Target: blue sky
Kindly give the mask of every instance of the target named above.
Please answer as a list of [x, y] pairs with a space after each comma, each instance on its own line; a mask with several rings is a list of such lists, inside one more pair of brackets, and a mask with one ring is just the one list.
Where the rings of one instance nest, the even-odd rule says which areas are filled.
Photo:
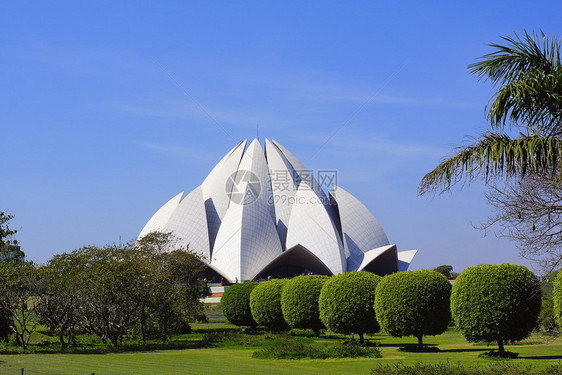
[[[310, 2], [294, 1], [272, 2], [102, 2], [31, 2], [5, 4], [0, 15], [0, 106], [2, 181], [0, 185], [0, 210], [14, 214], [13, 226], [20, 230], [17, 236], [29, 258], [42, 263], [54, 254], [87, 245], [134, 239], [155, 210], [180, 191], [189, 191], [199, 185], [218, 160], [241, 139], [253, 138], [260, 127], [260, 137], [278, 140], [311, 169], [338, 169], [340, 185], [356, 196], [372, 211], [399, 250], [421, 249], [411, 268], [428, 268], [449, 263], [458, 271], [475, 264], [510, 262], [525, 264], [513, 243], [472, 228], [492, 213], [483, 196], [483, 185], [477, 184], [434, 199], [417, 196], [418, 180], [456, 147], [487, 127], [484, 108], [494, 91], [488, 82], [481, 82], [469, 75], [466, 66], [489, 51], [487, 44], [500, 41], [499, 36], [524, 30], [543, 30], [546, 34], [561, 36], [560, 18], [562, 4], [556, 1], [386, 2]], [[227, 135], [168, 77], [159, 64], [226, 130]], [[378, 93], [346, 125], [342, 126], [373, 93]], [[339, 127], [340, 131], [314, 154]]]

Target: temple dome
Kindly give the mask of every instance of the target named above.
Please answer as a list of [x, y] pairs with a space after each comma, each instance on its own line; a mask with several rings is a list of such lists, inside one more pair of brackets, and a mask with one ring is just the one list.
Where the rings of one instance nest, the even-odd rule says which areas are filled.
[[407, 269], [417, 250], [398, 252], [396, 244], [391, 244], [377, 220], [359, 200], [340, 187], [334, 185], [327, 195], [323, 189], [330, 176], [320, 174], [329, 171], [320, 171], [316, 174], [309, 170], [292, 154], [275, 140], [266, 140], [264, 150], [255, 138], [248, 146], [245, 139], [226, 154], [213, 169], [202, 184], [186, 195], [182, 192], [163, 205], [152, 217], [141, 231], [139, 238], [153, 231], [172, 232], [182, 246], [187, 246], [201, 256], [212, 270], [231, 282], [251, 280], [257, 277], [281, 277], [310, 272], [332, 275], [350, 271], [363, 270], [383, 275]]

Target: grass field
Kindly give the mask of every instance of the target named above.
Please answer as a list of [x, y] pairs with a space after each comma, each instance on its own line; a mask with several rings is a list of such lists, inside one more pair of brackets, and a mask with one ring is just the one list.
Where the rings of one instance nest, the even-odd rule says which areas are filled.
[[[382, 335], [375, 335], [369, 338], [369, 342], [376, 342], [381, 350], [383, 358], [306, 360], [264, 360], [252, 358], [253, 352], [261, 347], [259, 342], [251, 343], [254, 336], [242, 334], [244, 345], [238, 341], [214, 344], [210, 347], [205, 348], [174, 350], [160, 350], [136, 352], [97, 354], [0, 354], [0, 374], [21, 374], [21, 368], [25, 369], [24, 374], [203, 374], [339, 374], [358, 373], [367, 374], [380, 363], [386, 364], [400, 361], [412, 364], [420, 360], [425, 363], [452, 362], [460, 362], [467, 366], [478, 364], [485, 365], [495, 361], [478, 357], [479, 354], [494, 348], [481, 344], [469, 344], [457, 331], [448, 331], [442, 335], [426, 338], [426, 343], [439, 346], [440, 351], [431, 353], [415, 353], [398, 351], [405, 344], [413, 344], [417, 341], [413, 337], [397, 339]], [[536, 334], [523, 343], [507, 346], [507, 350], [519, 353], [520, 358], [508, 361], [523, 366], [532, 365], [537, 370], [562, 361], [562, 338], [550, 339]], [[216, 330], [233, 329], [232, 325], [225, 323], [216, 307], [211, 307], [208, 316], [210, 322], [193, 324], [194, 333], [189, 338], [194, 341], [200, 340], [205, 332], [212, 332]], [[316, 339], [303, 337], [298, 338], [315, 345], [345, 340], [344, 336], [329, 336]]]

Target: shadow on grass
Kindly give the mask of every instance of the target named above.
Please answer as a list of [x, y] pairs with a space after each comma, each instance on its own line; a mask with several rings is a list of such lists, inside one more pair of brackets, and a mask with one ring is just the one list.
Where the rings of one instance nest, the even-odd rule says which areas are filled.
[[[382, 344], [380, 343], [376, 346], [383, 347], [391, 347], [404, 348], [417, 347], [417, 344], [398, 343], [386, 344]], [[424, 347], [436, 347], [439, 345], [437, 344], [424, 344]]]
[[408, 344], [404, 346], [399, 348], [398, 347], [398, 351], [404, 352], [421, 353], [433, 353], [442, 351], [437, 347], [437, 346], [429, 344], [430, 345], [425, 345], [421, 348], [414, 344]]
[[[438, 344], [424, 344], [424, 349], [418, 352], [426, 352], [430, 352], [428, 353], [434, 352], [447, 353], [480, 352], [484, 352], [489, 349], [483, 348], [470, 348], [448, 349], [442, 349], [438, 347]], [[378, 344], [377, 346], [382, 348], [385, 347], [395, 347], [401, 349], [401, 351], [412, 352], [416, 352], [417, 348], [417, 344]]]
[[464, 348], [462, 349], [443, 349], [439, 352], [444, 353], [453, 353], [472, 352], [484, 352], [488, 350], [484, 348], [480, 349], [474, 348]]

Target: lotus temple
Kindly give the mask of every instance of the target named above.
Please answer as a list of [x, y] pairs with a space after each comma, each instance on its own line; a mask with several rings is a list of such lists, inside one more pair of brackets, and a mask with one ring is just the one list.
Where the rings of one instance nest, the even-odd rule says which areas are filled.
[[140, 233], [139, 238], [153, 231], [172, 232], [181, 244], [200, 254], [207, 264], [211, 277], [236, 282], [270, 277], [289, 277], [305, 273], [332, 275], [358, 270], [384, 275], [407, 269], [417, 250], [397, 251], [397, 245], [391, 243], [377, 220], [361, 202], [348, 192], [335, 184], [326, 188], [326, 181], [334, 180], [334, 171], [310, 171], [290, 152], [274, 140], [266, 140], [263, 148], [257, 138], [249, 144], [245, 139], [227, 153], [200, 185], [188, 194], [180, 193], [163, 205], [150, 219]]

